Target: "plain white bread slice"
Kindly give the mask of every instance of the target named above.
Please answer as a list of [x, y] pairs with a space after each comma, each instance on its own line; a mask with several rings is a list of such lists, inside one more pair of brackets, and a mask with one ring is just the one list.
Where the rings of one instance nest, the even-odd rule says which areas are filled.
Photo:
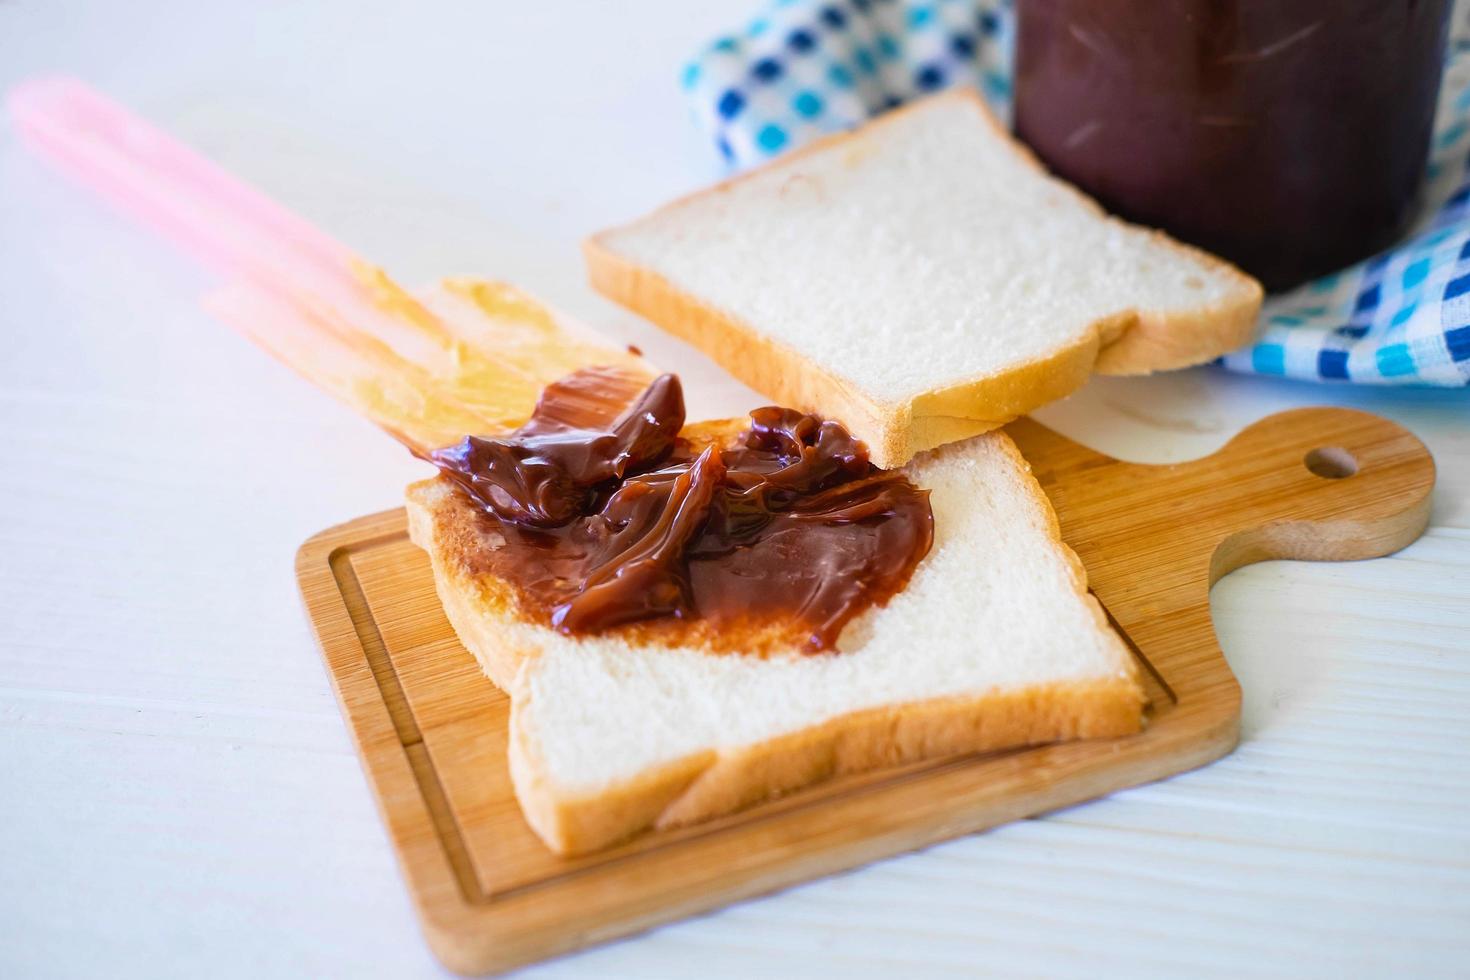
[[1151, 231], [1109, 217], [1089, 198], [1046, 174], [1031, 154], [1001, 128], [973, 92], [956, 89], [882, 116], [857, 131], [826, 139], [743, 176], [672, 204], [630, 225], [599, 233], [584, 246], [591, 280], [600, 291], [709, 353], [727, 369], [775, 402], [839, 419], [868, 443], [879, 466], [899, 466], [918, 451], [991, 428], [1078, 388], [1091, 372], [1142, 373], [1206, 362], [1248, 341], [1261, 302], [1260, 284], [1222, 261]]
[[532, 828], [558, 853], [593, 850], [642, 830], [703, 820], [836, 774], [952, 754], [1070, 738], [1121, 735], [1139, 730], [1143, 700], [1130, 655], [1086, 589], [1085, 572], [1060, 538], [1054, 512], [1008, 435], [994, 433], [922, 455], [908, 469], [913, 481], [932, 490], [935, 544], [903, 592], [849, 624], [834, 654], [761, 658], [682, 647], [638, 647], [611, 636], [572, 639], [515, 617], [498, 583], [476, 578], [465, 561], [463, 499], [442, 479], [416, 484], [408, 492], [412, 539], [429, 552], [443, 606], [462, 641], [513, 699], [509, 753], [517, 796]]

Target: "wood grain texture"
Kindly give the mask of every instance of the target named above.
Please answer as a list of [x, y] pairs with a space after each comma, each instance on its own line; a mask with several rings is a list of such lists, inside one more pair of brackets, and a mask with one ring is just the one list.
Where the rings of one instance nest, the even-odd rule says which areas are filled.
[[[298, 576], [336, 688], [432, 946], [447, 965], [462, 972], [499, 971], [837, 870], [1193, 768], [1229, 752], [1237, 736], [1241, 694], [1213, 636], [1208, 605], [1210, 584], [1236, 566], [1270, 558], [1351, 559], [1386, 554], [1416, 539], [1427, 521], [1435, 466], [1423, 446], [1402, 428], [1369, 414], [1337, 409], [1305, 409], [1268, 417], [1207, 458], [1166, 467], [1110, 460], [1024, 418], [1009, 428], [1059, 512], [1064, 537], [1086, 564], [1094, 590], [1138, 646], [1152, 679], [1149, 727], [1138, 736], [944, 760], [836, 780], [709, 824], [644, 837], [583, 859], [557, 859], [542, 847], [521, 820], [504, 766], [508, 699], [484, 678], [454, 637], [436, 601], [427, 558], [406, 540], [401, 510], [364, 518], [315, 536], [298, 555]], [[1307, 454], [1326, 447], [1350, 455], [1357, 472], [1339, 480], [1316, 475], [1306, 465]]]

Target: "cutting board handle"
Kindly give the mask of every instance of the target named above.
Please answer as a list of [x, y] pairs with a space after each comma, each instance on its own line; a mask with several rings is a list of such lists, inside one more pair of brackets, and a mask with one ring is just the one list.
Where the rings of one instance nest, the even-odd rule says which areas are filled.
[[1399, 550], [1418, 538], [1428, 523], [1435, 472], [1432, 456], [1421, 441], [1401, 426], [1372, 414], [1338, 408], [1306, 408], [1276, 414], [1246, 428], [1216, 454], [1180, 466], [1173, 478], [1192, 482], [1202, 475], [1211, 483], [1214, 514], [1205, 517], [1217, 526], [1220, 540], [1211, 557], [1209, 583], [1245, 564], [1269, 559], [1348, 560], [1378, 557]]
[[1007, 427], [1064, 516], [1064, 534], [1088, 565], [1117, 562], [1131, 566], [1120, 582], [1151, 580], [1160, 564], [1198, 575], [1205, 590], [1227, 572], [1251, 562], [1273, 559], [1346, 560], [1376, 557], [1394, 552], [1414, 541], [1427, 525], [1436, 467], [1426, 447], [1405, 428], [1375, 415], [1343, 408], [1315, 407], [1277, 413], [1251, 425], [1210, 456], [1172, 465], [1118, 463], [1024, 417]]

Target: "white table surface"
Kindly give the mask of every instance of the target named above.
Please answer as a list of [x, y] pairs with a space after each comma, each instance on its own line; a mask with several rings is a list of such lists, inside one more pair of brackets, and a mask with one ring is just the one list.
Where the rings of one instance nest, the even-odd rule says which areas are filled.
[[[0, 976], [436, 976], [298, 601], [291, 565], [296, 545], [322, 527], [394, 505], [419, 466], [373, 429], [198, 311], [205, 275], [27, 155], [0, 126], [0, 919]], [[1312, 403], [1351, 404], [1401, 421], [1431, 446], [1441, 470], [1431, 530], [1394, 558], [1351, 564], [1266, 563], [1233, 573], [1213, 591], [1217, 633], [1245, 691], [1243, 743], [1234, 755], [1203, 771], [856, 871], [536, 968], [534, 976], [1041, 974], [1055, 976], [1207, 974], [1464, 975], [1470, 972], [1470, 405], [1466, 392], [1372, 391], [1238, 378], [1208, 368], [1153, 379], [1100, 381], [1040, 417], [1094, 447], [1133, 459], [1163, 461], [1199, 456], [1269, 411]], [[577, 239], [713, 177], [713, 155], [689, 126], [674, 82], [683, 56], [757, 2], [624, 4], [124, 3], [0, 1], [0, 85], [37, 71], [72, 71], [129, 103], [412, 282], [451, 272], [508, 278], [686, 373], [700, 412], [742, 411], [756, 400], [697, 355], [594, 295], [582, 281]]]

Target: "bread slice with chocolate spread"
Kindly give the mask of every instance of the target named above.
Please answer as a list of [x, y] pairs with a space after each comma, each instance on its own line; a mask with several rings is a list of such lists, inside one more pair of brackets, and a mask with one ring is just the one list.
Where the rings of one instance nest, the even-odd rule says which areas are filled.
[[[509, 756], [517, 797], [532, 828], [558, 854], [592, 851], [648, 829], [674, 827], [709, 819], [839, 774], [952, 755], [1067, 739], [1126, 735], [1141, 729], [1143, 697], [1131, 656], [1087, 590], [1084, 569], [1060, 537], [1054, 511], [1009, 436], [997, 431], [922, 454], [905, 469], [909, 480], [930, 491], [935, 541], [903, 590], [849, 622], [831, 651], [773, 650], [753, 636], [749, 653], [725, 640], [717, 652], [694, 630], [653, 641], [638, 632], [569, 637], [525, 614], [511, 584], [484, 571], [483, 550], [498, 547], [476, 503], [445, 475], [415, 484], [407, 492], [411, 537], [431, 558], [436, 586], [451, 624], [492, 680], [512, 696]], [[683, 434], [699, 445], [730, 440], [743, 422], [688, 425]]]

